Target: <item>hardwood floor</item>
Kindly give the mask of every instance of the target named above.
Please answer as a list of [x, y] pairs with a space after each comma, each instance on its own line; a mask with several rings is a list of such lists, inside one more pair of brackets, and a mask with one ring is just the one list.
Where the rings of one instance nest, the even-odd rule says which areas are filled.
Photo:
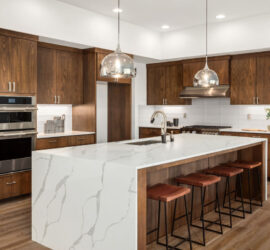
[[[202, 249], [213, 250], [221, 249], [224, 250], [237, 250], [241, 249], [256, 250], [270, 250], [270, 240], [269, 234], [270, 230], [270, 195], [268, 191], [268, 201], [265, 202], [263, 208], [257, 208], [255, 212], [251, 215], [247, 215], [245, 220], [236, 219], [233, 229], [225, 229], [225, 233], [221, 236], [207, 232], [207, 237], [210, 242], [206, 247], [201, 247], [193, 244], [193, 249], [204, 250]], [[7, 250], [50, 250], [32, 241], [31, 240], [31, 198], [28, 196], [17, 199], [9, 200], [0, 202], [0, 249]], [[165, 248], [155, 245], [157, 244], [148, 245], [148, 250], [162, 250]], [[182, 246], [183, 249], [189, 249], [185, 242]], [[194, 232], [195, 237], [200, 237], [200, 233]], [[268, 184], [268, 189], [270, 192], [270, 181]], [[186, 232], [185, 226], [182, 232]]]

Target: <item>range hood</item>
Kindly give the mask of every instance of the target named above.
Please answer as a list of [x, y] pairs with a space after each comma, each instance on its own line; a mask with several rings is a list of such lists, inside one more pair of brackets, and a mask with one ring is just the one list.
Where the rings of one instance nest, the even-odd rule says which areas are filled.
[[181, 92], [179, 97], [182, 98], [210, 98], [225, 97], [229, 97], [230, 95], [230, 89], [229, 85], [218, 85], [220, 86], [206, 87], [185, 87], [182, 92]]

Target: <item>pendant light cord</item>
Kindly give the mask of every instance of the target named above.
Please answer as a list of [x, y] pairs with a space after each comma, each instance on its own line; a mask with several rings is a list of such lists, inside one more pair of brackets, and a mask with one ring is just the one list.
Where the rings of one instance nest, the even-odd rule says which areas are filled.
[[121, 51], [120, 50], [120, 0], [118, 0], [118, 37], [117, 50]]
[[206, 0], [206, 65], [208, 62], [208, 0]]

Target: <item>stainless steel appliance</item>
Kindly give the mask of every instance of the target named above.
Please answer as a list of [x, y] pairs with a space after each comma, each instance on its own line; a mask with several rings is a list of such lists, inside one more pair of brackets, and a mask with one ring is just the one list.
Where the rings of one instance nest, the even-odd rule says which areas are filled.
[[20, 96], [16, 97], [6, 96], [0, 96], [0, 174], [8, 173], [13, 172], [27, 170], [31, 169], [31, 159], [32, 151], [35, 147], [36, 133], [36, 124], [37, 110], [35, 97], [27, 96]]
[[216, 126], [198, 125], [194, 125], [192, 126], [186, 126], [181, 128], [180, 131], [182, 133], [190, 133], [203, 134], [218, 135], [221, 129], [232, 128], [229, 126]]

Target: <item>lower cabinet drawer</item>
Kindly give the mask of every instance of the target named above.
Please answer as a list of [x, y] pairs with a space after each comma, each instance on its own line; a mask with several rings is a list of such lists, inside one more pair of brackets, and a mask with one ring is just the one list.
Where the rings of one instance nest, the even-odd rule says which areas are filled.
[[54, 148], [65, 147], [69, 146], [68, 143], [68, 137], [54, 137], [50, 138], [38, 139], [36, 141], [36, 150], [49, 149]]
[[69, 137], [69, 146], [85, 145], [89, 144], [93, 144], [95, 141], [95, 135], [83, 135], [81, 136], [73, 136]]
[[9, 174], [1, 175], [0, 178], [0, 200], [3, 199], [14, 197], [31, 193], [31, 171], [24, 171], [26, 172], [21, 172]]
[[44, 138], [36, 140], [36, 150], [48, 149], [64, 147], [75, 146], [81, 145], [94, 144], [95, 142], [95, 135], [93, 134], [91, 135], [69, 136], [61, 137]]

